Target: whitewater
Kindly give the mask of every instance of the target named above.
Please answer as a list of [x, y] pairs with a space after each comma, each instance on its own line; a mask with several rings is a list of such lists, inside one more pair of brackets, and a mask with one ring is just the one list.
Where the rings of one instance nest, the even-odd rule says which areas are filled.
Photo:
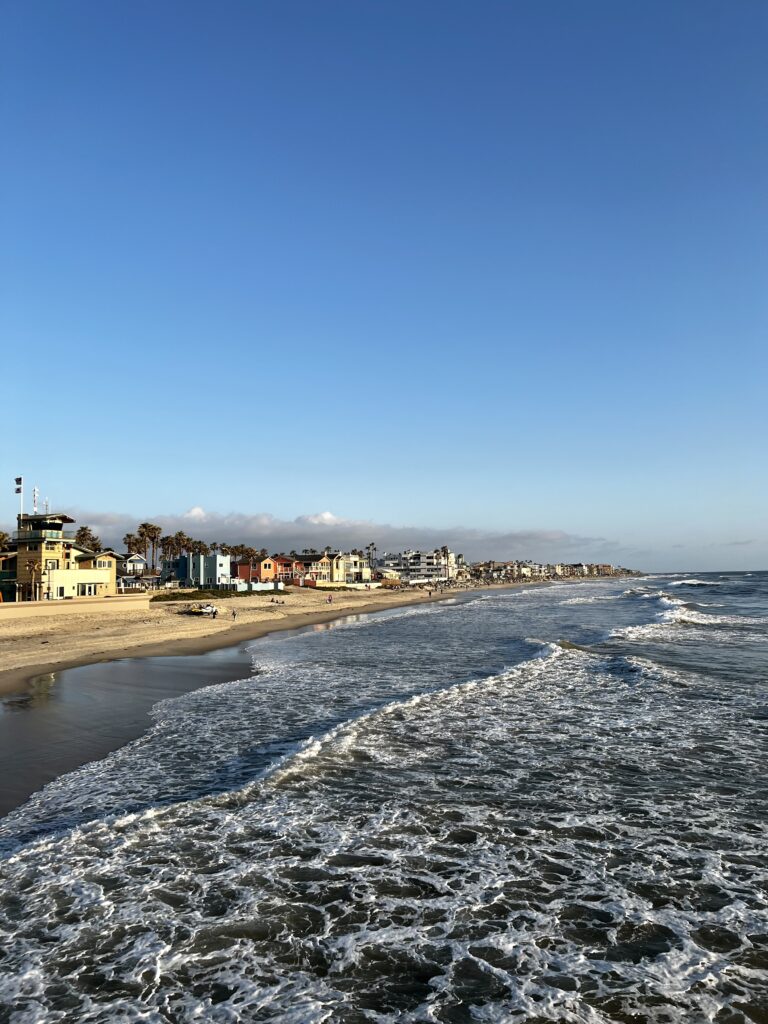
[[768, 788], [764, 782], [768, 734], [768, 573], [698, 574], [492, 592], [416, 609], [396, 610], [253, 643], [253, 674], [237, 682], [207, 687], [155, 706], [152, 729], [135, 742], [52, 783], [0, 822], [0, 1023], [48, 1022], [345, 1022], [711, 1022], [734, 1024], [768, 1020]]

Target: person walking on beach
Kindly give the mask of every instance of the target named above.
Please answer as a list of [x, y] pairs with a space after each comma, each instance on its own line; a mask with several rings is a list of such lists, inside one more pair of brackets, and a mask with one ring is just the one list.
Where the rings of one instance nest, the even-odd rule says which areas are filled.
[[233, 621], [235, 621], [237, 616], [237, 613], [235, 609], [233, 608], [231, 613]]

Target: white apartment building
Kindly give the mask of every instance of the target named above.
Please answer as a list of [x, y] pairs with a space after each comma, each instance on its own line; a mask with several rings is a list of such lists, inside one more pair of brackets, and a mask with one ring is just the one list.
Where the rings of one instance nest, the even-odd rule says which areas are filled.
[[423, 581], [434, 582], [454, 580], [458, 575], [461, 564], [455, 553], [446, 548], [427, 551], [409, 550], [398, 554], [386, 553], [379, 563], [383, 571], [397, 572], [402, 580], [413, 582]]

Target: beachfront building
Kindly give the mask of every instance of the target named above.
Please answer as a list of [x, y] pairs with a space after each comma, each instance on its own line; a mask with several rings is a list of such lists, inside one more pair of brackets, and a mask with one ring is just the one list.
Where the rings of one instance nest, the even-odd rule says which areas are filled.
[[131, 575], [138, 576], [142, 576], [146, 574], [148, 570], [148, 562], [145, 556], [137, 553], [127, 553], [120, 557], [118, 564], [118, 572], [125, 576]]
[[285, 583], [291, 582], [293, 578], [294, 562], [293, 558], [280, 554], [273, 556], [275, 579]]
[[253, 565], [254, 577], [258, 582], [275, 582], [278, 578], [279, 567], [274, 556], [266, 556], [256, 560]]
[[331, 563], [331, 581], [340, 584], [363, 583], [371, 583], [372, 575], [369, 559], [362, 552], [356, 551], [354, 552], [337, 552], [329, 556]]
[[256, 565], [246, 558], [238, 561], [232, 561], [230, 570], [232, 581], [241, 581], [247, 583], [256, 582], [260, 582], [258, 571]]
[[446, 547], [429, 551], [409, 550], [398, 554], [386, 553], [380, 561], [381, 569], [388, 572], [396, 572], [402, 580], [410, 583], [425, 582], [442, 582], [455, 580], [459, 574], [459, 570], [464, 561]]
[[177, 561], [177, 578], [186, 585], [192, 587], [199, 587], [228, 585], [231, 581], [231, 557], [217, 552], [208, 555], [200, 554], [185, 554], [180, 556]]
[[76, 543], [74, 532], [64, 529], [76, 521], [67, 515], [52, 513], [21, 514], [17, 517], [18, 529], [13, 533], [11, 542], [0, 560], [0, 600], [7, 602], [18, 602], [72, 599], [86, 597], [111, 597], [117, 593], [117, 566], [120, 556], [112, 550], [94, 552]]
[[327, 549], [321, 553], [316, 551], [306, 551], [291, 558], [291, 579], [295, 584], [312, 586], [326, 584], [338, 586], [354, 584], [369, 584], [372, 580], [372, 572], [369, 558], [361, 551], [342, 552], [338, 551], [334, 552]]
[[293, 561], [293, 581], [301, 585], [315, 585], [319, 583], [328, 583], [332, 581], [332, 561], [328, 552], [304, 551], [301, 555], [297, 555]]
[[488, 582], [513, 582], [521, 578], [521, 564], [516, 561], [505, 561], [490, 560], [483, 562], [473, 563], [469, 572], [469, 576]]

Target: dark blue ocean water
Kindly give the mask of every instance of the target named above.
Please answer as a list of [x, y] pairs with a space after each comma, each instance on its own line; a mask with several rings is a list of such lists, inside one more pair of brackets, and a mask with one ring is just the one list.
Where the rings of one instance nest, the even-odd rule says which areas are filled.
[[481, 593], [449, 603], [399, 610], [253, 644], [254, 676], [158, 704], [152, 732], [106, 758], [59, 779], [0, 822], [0, 1021], [112, 1022], [385, 1021], [747, 1022], [768, 1020], [768, 789], [765, 778], [768, 725], [768, 573], [654, 577]]

